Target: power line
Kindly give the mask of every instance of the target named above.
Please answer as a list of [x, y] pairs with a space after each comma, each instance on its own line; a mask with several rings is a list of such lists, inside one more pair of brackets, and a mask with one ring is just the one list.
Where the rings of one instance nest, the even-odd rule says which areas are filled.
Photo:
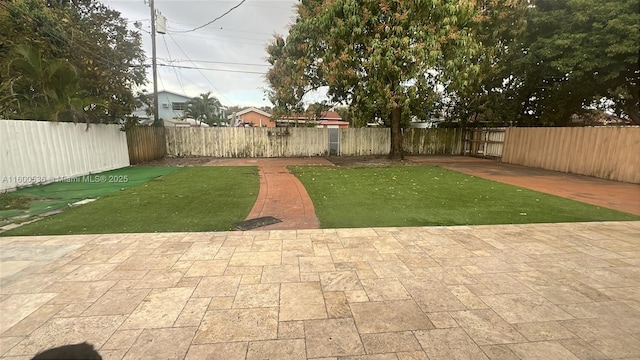
[[[178, 74], [178, 68], [174, 67], [174, 72], [182, 90], [183, 94], [185, 94], [184, 86], [181, 78]], [[162, 36], [163, 41], [169, 57], [170, 62], [171, 60], [171, 56], [170, 51], [168, 45], [166, 41], [166, 37], [164, 36]]]
[[[201, 63], [210, 63], [215, 64], [232, 65], [251, 66], [268, 67], [271, 65], [267, 64], [248, 63], [230, 62], [217, 61], [203, 60], [193, 60], [194, 62]], [[185, 62], [190, 60], [174, 59], [168, 59], [169, 62]], [[167, 59], [158, 59], [161, 60], [167, 61]]]
[[195, 28], [189, 30], [179, 31], [175, 31], [173, 32], [180, 33], [186, 33], [195, 31], [209, 25], [222, 18], [243, 4], [246, 0], [240, 0], [242, 1], [230, 9], [226, 12], [209, 22]]
[[219, 93], [221, 97], [225, 98], [229, 103], [233, 102], [225, 96], [209, 79], [196, 65], [194, 61], [190, 59], [190, 58], [170, 33], [168, 33], [169, 36], [174, 42], [178, 48], [183, 54], [194, 66], [208, 83], [212, 86], [213, 89]]
[[191, 69], [202, 70], [213, 71], [228, 72], [235, 73], [256, 74], [265, 75], [266, 73], [267, 72], [248, 71], [236, 70], [226, 69], [204, 68], [202, 68], [194, 66], [186, 66], [167, 64], [157, 64], [157, 66], [168, 67], [170, 67], [182, 69]]
[[236, 44], [240, 43], [244, 45], [257, 45], [264, 46], [270, 40], [266, 38], [263, 40], [255, 38], [251, 38], [235, 37], [227, 35], [212, 34], [199, 36], [194, 34], [177, 33], [174, 31], [169, 30], [168, 33], [171, 33], [176, 36], [183, 36], [189, 38], [193, 38], [208, 39], [218, 41], [228, 42], [232, 42]]

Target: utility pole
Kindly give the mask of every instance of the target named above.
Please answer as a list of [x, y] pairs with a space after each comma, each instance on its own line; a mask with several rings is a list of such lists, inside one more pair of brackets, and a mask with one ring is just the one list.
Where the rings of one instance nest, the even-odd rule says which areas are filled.
[[164, 124], [159, 124], [159, 108], [157, 81], [157, 71], [156, 48], [156, 14], [154, 4], [154, 0], [149, 0], [150, 7], [151, 11], [151, 26], [152, 48], [152, 69], [153, 77], [154, 99], [153, 105], [154, 109], [154, 119], [153, 126], [163, 126]]

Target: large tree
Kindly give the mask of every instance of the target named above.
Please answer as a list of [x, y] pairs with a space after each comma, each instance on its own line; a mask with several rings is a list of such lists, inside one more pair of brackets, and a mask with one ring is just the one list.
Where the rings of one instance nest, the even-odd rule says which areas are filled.
[[640, 123], [638, 100], [640, 96], [638, 58], [640, 47], [640, 11], [637, 0], [536, 0], [530, 10], [525, 41], [525, 53], [515, 65], [522, 71], [526, 90], [523, 95], [530, 102], [526, 110], [535, 113], [545, 123], [562, 124], [574, 113], [579, 113], [603, 97], [610, 99], [620, 114], [630, 117], [635, 123]]
[[[0, 79], [5, 93], [0, 98], [5, 98], [3, 115], [18, 118], [24, 114], [17, 114], [16, 101], [11, 95], [27, 94], [31, 89], [28, 79], [17, 67], [11, 68], [7, 65], [16, 58], [16, 49], [26, 46], [39, 53], [44, 65], [66, 61], [74, 68], [79, 80], [78, 89], [84, 99], [95, 99], [94, 103], [83, 107], [84, 117], [87, 121], [98, 122], [116, 122], [121, 120], [135, 108], [135, 100], [132, 88], [145, 82], [144, 57], [139, 33], [128, 30], [126, 21], [118, 12], [111, 9], [96, 0], [76, 0], [72, 1], [58, 0], [11, 0], [0, 3], [0, 31], [3, 35], [0, 39]], [[9, 94], [9, 100], [5, 99]]]
[[[640, 14], [637, 0], [530, 0], [516, 5], [516, 11], [505, 13], [507, 22], [488, 22], [485, 28], [494, 34], [486, 39], [499, 45], [499, 55], [493, 63], [484, 63], [481, 85], [469, 93], [454, 93], [451, 114], [456, 120], [480, 120], [513, 123], [517, 125], [568, 125], [572, 115], [589, 112], [595, 106], [601, 104], [605, 107], [611, 107], [619, 115], [640, 124], [640, 111], [638, 107], [640, 92], [639, 82]], [[505, 6], [495, 9], [504, 12]]]
[[431, 0], [411, 1], [389, 0], [347, 0], [321, 1], [302, 1], [298, 8], [298, 16], [286, 39], [278, 36], [268, 48], [269, 62], [273, 65], [267, 76], [272, 90], [270, 97], [276, 108], [290, 111], [299, 108], [305, 92], [328, 85], [328, 95], [334, 103], [346, 103], [368, 116], [383, 118], [391, 128], [391, 158], [402, 157], [401, 123], [414, 113], [419, 113], [437, 100], [437, 84], [445, 84], [451, 88], [463, 88], [473, 83], [477, 75], [481, 44], [473, 34], [473, 25], [478, 14], [475, 1], [459, 0]]

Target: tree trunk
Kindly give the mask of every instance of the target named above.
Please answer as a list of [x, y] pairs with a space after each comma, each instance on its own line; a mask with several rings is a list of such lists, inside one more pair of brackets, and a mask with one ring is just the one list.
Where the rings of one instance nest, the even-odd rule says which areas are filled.
[[402, 145], [403, 143], [401, 125], [401, 119], [402, 109], [398, 107], [393, 107], [391, 114], [391, 147], [389, 155], [389, 158], [398, 160], [403, 158], [403, 152]]

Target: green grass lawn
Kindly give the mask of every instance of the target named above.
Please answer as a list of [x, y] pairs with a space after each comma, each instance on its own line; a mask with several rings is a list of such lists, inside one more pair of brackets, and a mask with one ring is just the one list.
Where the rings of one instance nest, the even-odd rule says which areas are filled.
[[256, 167], [190, 167], [181, 169], [141, 185], [109, 194], [92, 203], [70, 208], [59, 214], [17, 228], [1, 234], [0, 236], [105, 233], [140, 232], [209, 231], [231, 230], [233, 223], [244, 220], [255, 202], [259, 189], [259, 179]]
[[67, 181], [27, 187], [8, 193], [0, 194], [0, 220], [4, 220], [18, 216], [30, 217], [65, 207], [69, 204], [85, 199], [98, 197], [142, 184], [154, 178], [176, 171], [177, 167], [163, 167], [133, 166], [74, 178]]
[[467, 175], [433, 166], [393, 166], [380, 168], [291, 167], [291, 171], [302, 181], [312, 200], [322, 228], [393, 226], [464, 225], [594, 221], [621, 220], [640, 220], [638, 216], [605, 208], [598, 207], [575, 201]]

